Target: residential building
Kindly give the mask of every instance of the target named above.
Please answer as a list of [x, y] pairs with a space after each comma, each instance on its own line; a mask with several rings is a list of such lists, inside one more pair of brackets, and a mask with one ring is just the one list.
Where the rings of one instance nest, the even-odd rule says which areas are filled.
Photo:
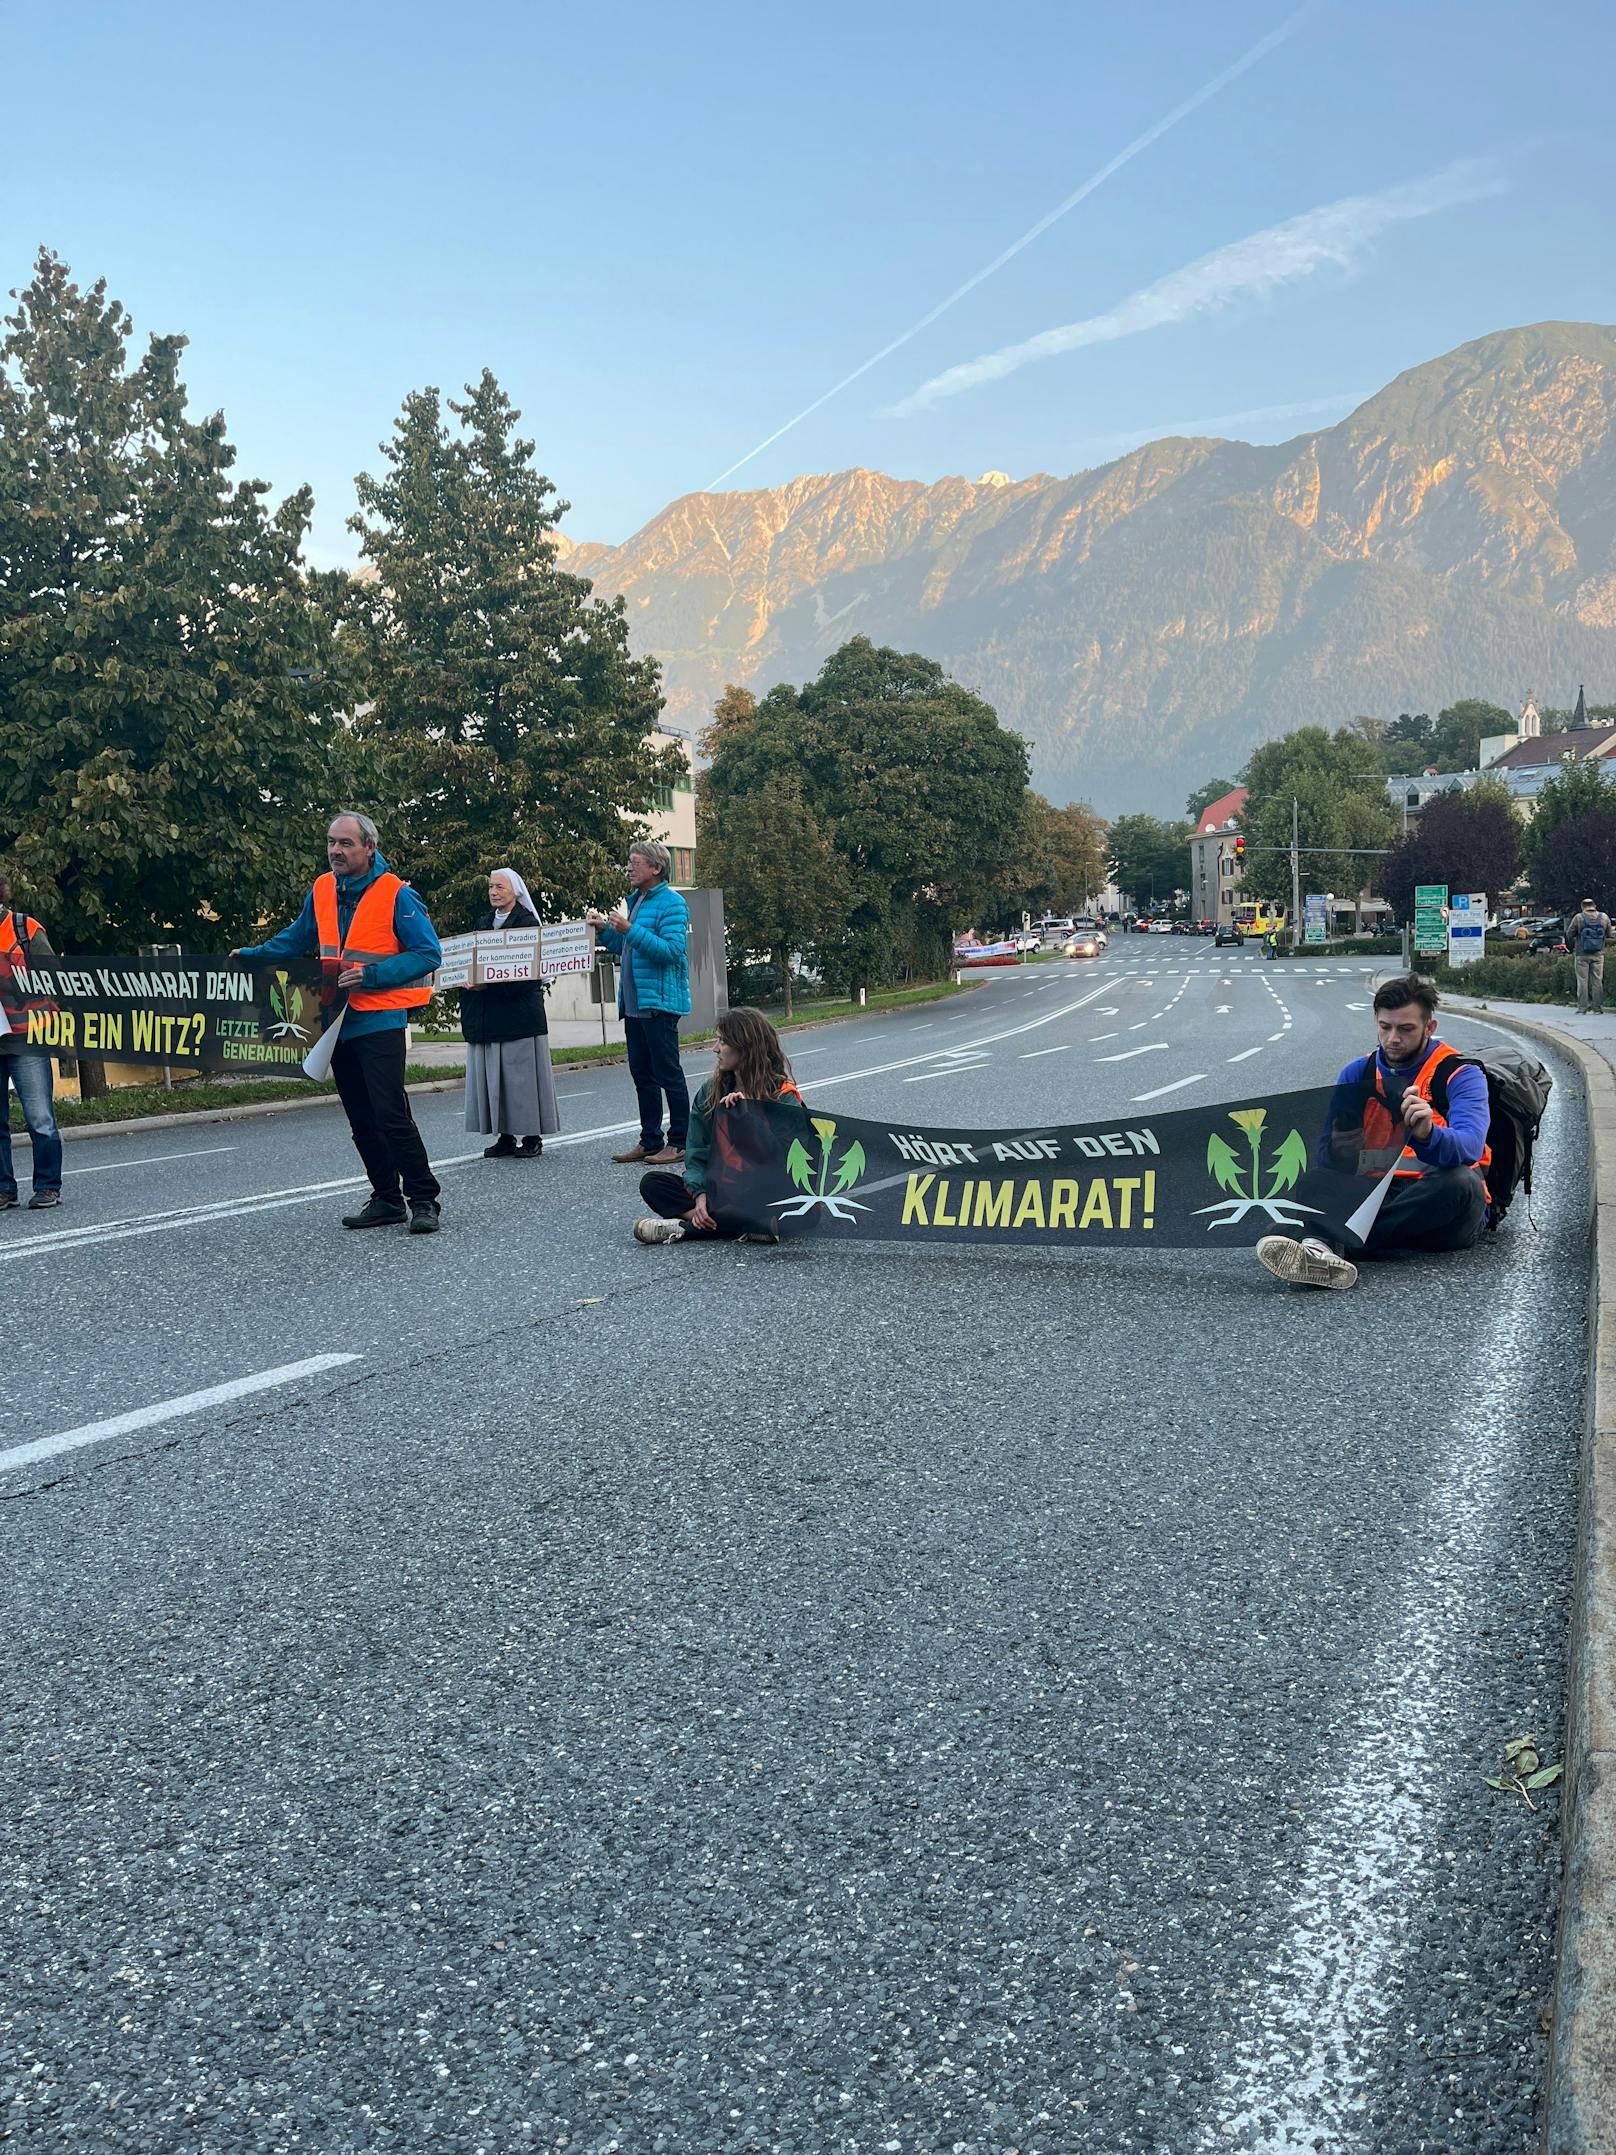
[[684, 757], [685, 774], [670, 787], [660, 789], [646, 811], [651, 824], [651, 836], [668, 847], [672, 860], [670, 879], [675, 885], [688, 888], [694, 885], [696, 834], [692, 740], [688, 733], [672, 727], [658, 727], [651, 735], [652, 745], [658, 748], [676, 747]]
[[1209, 804], [1198, 819], [1188, 845], [1191, 857], [1190, 909], [1193, 919], [1210, 919], [1220, 925], [1232, 923], [1241, 869], [1235, 848], [1248, 791], [1238, 787]]

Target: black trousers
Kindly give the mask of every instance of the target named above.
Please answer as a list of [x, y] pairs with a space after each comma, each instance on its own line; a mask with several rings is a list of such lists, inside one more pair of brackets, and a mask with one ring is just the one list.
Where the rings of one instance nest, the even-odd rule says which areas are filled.
[[[1485, 1232], [1486, 1200], [1482, 1176], [1473, 1169], [1457, 1168], [1395, 1177], [1364, 1244], [1324, 1227], [1302, 1226], [1297, 1233], [1315, 1232], [1353, 1256], [1386, 1257], [1405, 1251], [1438, 1252], [1472, 1248]], [[1338, 1218], [1373, 1192], [1373, 1178], [1348, 1178], [1345, 1203], [1342, 1196], [1343, 1177], [1318, 1171], [1305, 1176], [1292, 1194], [1304, 1203], [1326, 1203], [1332, 1215]]]
[[[641, 1177], [640, 1192], [642, 1201], [651, 1212], [662, 1218], [683, 1219], [696, 1201], [697, 1193], [689, 1188], [677, 1173], [666, 1170], [649, 1170]], [[722, 1238], [734, 1238], [747, 1231], [747, 1224], [743, 1219], [729, 1217], [720, 1210], [713, 1213], [714, 1227], [711, 1233]]]
[[636, 1090], [641, 1123], [640, 1142], [649, 1153], [663, 1148], [663, 1095], [667, 1101], [667, 1144], [681, 1151], [687, 1142], [689, 1115], [689, 1093], [679, 1056], [678, 1019], [673, 1014], [654, 1012], [625, 1016], [625, 1035], [629, 1068]]
[[396, 1202], [401, 1194], [410, 1201], [437, 1201], [441, 1189], [431, 1170], [424, 1144], [414, 1123], [405, 1084], [406, 1034], [402, 1027], [340, 1040], [332, 1055], [332, 1074], [348, 1119], [353, 1140], [377, 1197]]

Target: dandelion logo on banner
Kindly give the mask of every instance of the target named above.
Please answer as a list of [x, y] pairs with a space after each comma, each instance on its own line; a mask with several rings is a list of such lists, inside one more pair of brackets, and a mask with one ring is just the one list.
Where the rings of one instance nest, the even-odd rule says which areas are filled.
[[789, 1178], [802, 1195], [796, 1199], [775, 1202], [782, 1218], [799, 1218], [820, 1207], [837, 1219], [851, 1219], [866, 1208], [844, 1194], [856, 1185], [867, 1163], [863, 1147], [856, 1139], [846, 1147], [838, 1165], [834, 1159], [835, 1120], [813, 1117], [810, 1124], [820, 1143], [817, 1170], [809, 1149], [800, 1138], [793, 1141], [787, 1156], [786, 1168]]
[[1299, 1226], [1318, 1209], [1288, 1198], [1283, 1194], [1294, 1187], [1307, 1165], [1308, 1149], [1300, 1133], [1293, 1127], [1281, 1142], [1266, 1170], [1267, 1186], [1264, 1192], [1263, 1139], [1268, 1110], [1262, 1106], [1231, 1112], [1228, 1118], [1246, 1134], [1250, 1163], [1242, 1162], [1235, 1148], [1215, 1130], [1208, 1139], [1206, 1167], [1220, 1188], [1233, 1193], [1227, 1200], [1198, 1209], [1198, 1215], [1209, 1215], [1209, 1229], [1236, 1224], [1257, 1209], [1282, 1226]]

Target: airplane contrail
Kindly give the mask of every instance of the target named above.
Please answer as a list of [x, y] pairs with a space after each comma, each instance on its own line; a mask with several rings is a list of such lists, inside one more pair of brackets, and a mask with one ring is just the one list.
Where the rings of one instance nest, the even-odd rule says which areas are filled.
[[916, 321], [718, 475], [705, 490], [712, 491], [842, 391], [920, 334], [1133, 160], [1290, 37], [1320, 6], [1323, 0], [1304, 0], [1304, 4], [1223, 70], [1144, 131], [1012, 243]]

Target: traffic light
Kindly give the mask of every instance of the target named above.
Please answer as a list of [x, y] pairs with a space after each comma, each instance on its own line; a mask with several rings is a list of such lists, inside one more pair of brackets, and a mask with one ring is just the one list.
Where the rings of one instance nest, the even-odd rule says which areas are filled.
[[1237, 862], [1242, 862], [1245, 854], [1245, 840], [1243, 835], [1237, 835], [1234, 842], [1234, 855]]

